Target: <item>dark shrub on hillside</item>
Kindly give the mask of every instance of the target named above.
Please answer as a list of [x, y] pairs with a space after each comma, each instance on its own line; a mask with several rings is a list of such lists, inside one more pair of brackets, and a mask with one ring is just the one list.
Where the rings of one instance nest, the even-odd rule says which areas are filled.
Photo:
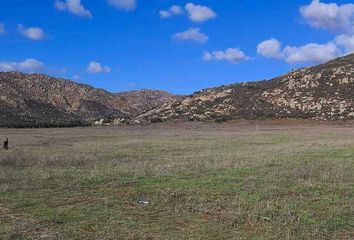
[[159, 117], [155, 117], [149, 120], [151, 121], [149, 122], [154, 123], [160, 123], [164, 121]]
[[84, 127], [91, 126], [91, 124], [87, 122], [81, 121], [77, 120], [79, 121], [61, 122], [16, 122], [10, 123], [0, 124], [0, 127], [5, 128], [57, 128], [76, 127]]
[[229, 120], [228, 117], [224, 116], [222, 116], [215, 119], [216, 124], [217, 123], [227, 122]]

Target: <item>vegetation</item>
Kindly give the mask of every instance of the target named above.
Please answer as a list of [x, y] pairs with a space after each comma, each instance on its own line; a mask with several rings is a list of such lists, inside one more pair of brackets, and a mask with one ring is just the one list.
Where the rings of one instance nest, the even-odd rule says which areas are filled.
[[[229, 123], [220, 124], [187, 122], [173, 125], [165, 123], [143, 127], [133, 126], [110, 128], [36, 129], [4, 129], [0, 131], [0, 138], [10, 137], [10, 151], [0, 151], [0, 239], [220, 239], [354, 239], [354, 129], [341, 126], [309, 126], [261, 125], [258, 132], [253, 124], [244, 125]], [[148, 199], [148, 204], [138, 204], [138, 198]]]
[[62, 128], [81, 127], [86, 127], [91, 126], [91, 123], [83, 121], [71, 121], [67, 122], [14, 122], [10, 123], [0, 124], [0, 127], [5, 128]]

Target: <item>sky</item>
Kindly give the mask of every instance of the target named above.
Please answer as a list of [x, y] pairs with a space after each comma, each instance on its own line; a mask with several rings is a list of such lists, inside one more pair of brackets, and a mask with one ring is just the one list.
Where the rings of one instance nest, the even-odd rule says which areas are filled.
[[187, 94], [210, 87], [242, 82], [269, 79], [285, 73], [295, 68], [314, 65], [354, 52], [354, 5], [350, 1], [334, 0], [329, 1], [321, 0], [194, 0], [61, 0], [0, 0], [0, 71], [39, 72], [84, 83], [113, 92], [117, 92], [138, 89], [162, 89], [178, 94]]

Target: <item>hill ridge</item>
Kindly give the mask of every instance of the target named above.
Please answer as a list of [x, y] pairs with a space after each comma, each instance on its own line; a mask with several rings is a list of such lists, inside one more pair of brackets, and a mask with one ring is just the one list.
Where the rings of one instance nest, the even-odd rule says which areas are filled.
[[180, 119], [185, 120], [210, 121], [208, 120], [223, 121], [233, 119], [298, 118], [324, 120], [346, 120], [354, 118], [354, 53], [316, 66], [298, 69], [272, 79], [253, 82], [247, 82], [218, 87], [210, 88], [202, 90], [175, 102], [166, 104], [161, 107], [152, 110], [138, 117], [137, 119], [154, 122]]
[[126, 123], [137, 122], [157, 122], [173, 120], [208, 121], [225, 121], [233, 119], [274, 119], [289, 118], [327, 120], [345, 120], [354, 119], [354, 53], [316, 66], [298, 69], [269, 80], [239, 83], [204, 89], [187, 96], [176, 96], [165, 91], [144, 89], [117, 93], [111, 93], [103, 89], [61, 78], [56, 78], [40, 73], [30, 74], [18, 72], [0, 72], [0, 126], [6, 126], [19, 125], [25, 123], [70, 123], [74, 122], [93, 123], [98, 120], [102, 122]]
[[36, 124], [71, 124], [72, 122], [91, 123], [100, 119], [129, 119], [169, 101], [173, 101], [175, 96], [165, 91], [153, 90], [132, 91], [119, 93], [111, 93], [103, 89], [95, 88], [89, 85], [76, 82], [62, 78], [56, 78], [44, 74], [38, 73], [6, 72], [0, 72], [0, 126], [16, 126]]

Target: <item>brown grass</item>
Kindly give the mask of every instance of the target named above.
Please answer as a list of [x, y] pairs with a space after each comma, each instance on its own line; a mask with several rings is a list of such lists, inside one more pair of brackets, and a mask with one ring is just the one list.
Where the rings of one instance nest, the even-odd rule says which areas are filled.
[[[37, 238], [41, 234], [51, 239], [266, 239], [350, 239], [354, 233], [353, 205], [354, 187], [354, 129], [350, 126], [288, 121], [282, 122], [250, 122], [240, 121], [224, 124], [198, 123], [167, 123], [145, 126], [61, 129], [1, 129], [0, 138], [10, 137], [10, 151], [0, 151], [0, 202], [2, 218], [0, 222], [0, 235], [4, 238]], [[150, 204], [144, 207], [136, 203], [140, 195], [150, 199]], [[256, 131], [257, 124], [260, 130]]]

